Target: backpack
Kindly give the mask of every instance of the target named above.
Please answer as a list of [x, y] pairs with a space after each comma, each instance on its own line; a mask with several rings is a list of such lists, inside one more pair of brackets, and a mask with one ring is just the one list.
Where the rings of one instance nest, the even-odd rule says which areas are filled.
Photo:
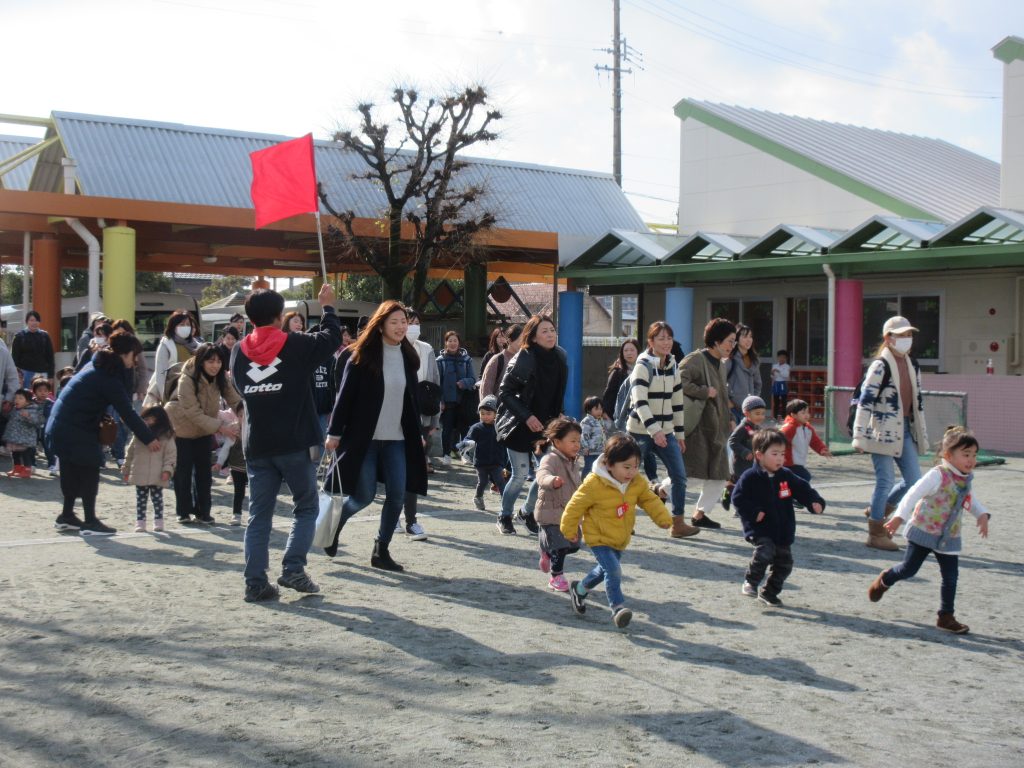
[[162, 403], [165, 404], [175, 398], [178, 385], [183, 369], [184, 363], [179, 362], [172, 365], [167, 369], [163, 393], [162, 394]]
[[[617, 430], [623, 432], [627, 431], [627, 426], [628, 418], [634, 410], [631, 399], [632, 377], [632, 373], [622, 382], [616, 396], [614, 416], [614, 423]], [[649, 374], [653, 373], [653, 369], [646, 361], [642, 361], [638, 359], [637, 364], [642, 363], [648, 370]]]
[[[851, 396], [850, 405], [847, 421], [847, 431], [852, 438], [856, 418], [856, 414], [862, 392], [863, 382], [863, 377], [861, 381], [855, 388]], [[879, 388], [880, 392], [891, 383], [891, 370], [887, 361], [880, 357], [876, 359], [883, 363], [883, 373]], [[920, 373], [919, 365], [916, 359], [911, 356], [910, 360], [912, 364], [916, 375]], [[918, 396], [919, 401], [918, 405], [922, 408], [922, 396], [919, 389]]]
[[416, 398], [419, 411], [421, 416], [433, 416], [439, 413], [441, 405], [442, 391], [439, 385], [427, 380], [417, 382], [416, 391]]

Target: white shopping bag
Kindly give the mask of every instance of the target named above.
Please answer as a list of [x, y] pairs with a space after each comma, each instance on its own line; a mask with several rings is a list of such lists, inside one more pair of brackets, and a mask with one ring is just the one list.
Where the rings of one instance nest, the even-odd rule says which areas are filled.
[[312, 546], [322, 548], [329, 546], [333, 543], [335, 531], [340, 523], [343, 500], [343, 496], [341, 490], [340, 469], [334, 454], [325, 454], [321, 462], [320, 469], [323, 473], [319, 494], [319, 511]]

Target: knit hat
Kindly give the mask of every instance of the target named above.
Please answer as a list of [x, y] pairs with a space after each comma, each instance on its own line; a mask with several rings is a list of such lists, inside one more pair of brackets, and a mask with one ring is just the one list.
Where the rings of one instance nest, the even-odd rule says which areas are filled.
[[477, 410], [480, 411], [487, 411], [496, 412], [498, 405], [497, 398], [493, 395], [489, 395], [480, 400]]
[[755, 395], [750, 395], [745, 398], [742, 403], [742, 411], [745, 413], [759, 408], [761, 409], [765, 409], [766, 405], [763, 399]]

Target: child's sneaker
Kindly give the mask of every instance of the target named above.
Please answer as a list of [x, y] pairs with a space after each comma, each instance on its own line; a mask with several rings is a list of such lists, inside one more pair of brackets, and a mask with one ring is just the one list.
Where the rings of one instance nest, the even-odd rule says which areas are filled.
[[538, 565], [539, 569], [544, 573], [550, 573], [550, 556], [547, 552], [542, 550], [539, 558]]
[[475, 496], [474, 499], [474, 505], [476, 509], [482, 511], [486, 511], [484, 500], [482, 496]]
[[142, 533], [146, 532], [146, 520], [137, 520], [134, 530], [134, 532], [138, 533]]
[[571, 581], [569, 591], [573, 609], [579, 615], [585, 614], [586, 610], [585, 602], [587, 595], [578, 593], [578, 589], [579, 581]]
[[569, 583], [562, 574], [558, 574], [550, 579], [548, 585], [549, 589], [559, 592], [568, 592], [570, 588]]
[[780, 598], [776, 595], [768, 593], [764, 588], [758, 594], [758, 598], [760, 602], [769, 607], [782, 607], [783, 603]]
[[155, 518], [153, 528], [154, 532], [164, 532], [164, 522], [162, 518]]
[[497, 530], [504, 535], [516, 535], [516, 530], [513, 524], [511, 517], [499, 517], [497, 524]]
[[240, 526], [242, 522], [242, 518], [240, 514], [236, 514], [232, 516], [231, 523], [232, 526]]
[[746, 596], [753, 597], [757, 597], [757, 587], [753, 584], [748, 581], [744, 580], [742, 587], [742, 594]]
[[632, 611], [624, 606], [621, 606], [613, 610], [612, 620], [616, 627], [623, 628], [629, 624], [632, 618]]

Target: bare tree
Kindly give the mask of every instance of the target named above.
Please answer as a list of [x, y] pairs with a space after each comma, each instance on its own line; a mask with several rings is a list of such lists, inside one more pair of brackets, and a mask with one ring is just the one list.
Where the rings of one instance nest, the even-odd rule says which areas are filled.
[[[472, 258], [472, 240], [477, 233], [493, 228], [497, 217], [481, 205], [485, 190], [481, 184], [457, 184], [457, 176], [468, 164], [459, 158], [459, 152], [474, 144], [490, 142], [498, 138], [491, 125], [502, 118], [498, 111], [490, 108], [486, 90], [478, 85], [422, 102], [415, 88], [395, 88], [391, 98], [400, 114], [393, 124], [376, 116], [374, 104], [364, 103], [356, 107], [361, 119], [358, 130], [339, 130], [333, 139], [360, 156], [368, 169], [350, 178], [370, 181], [380, 188], [387, 202], [379, 220], [385, 238], [359, 237], [353, 229], [354, 211], [337, 211], [328, 200], [321, 184], [319, 197], [327, 210], [341, 221], [342, 229], [332, 228], [328, 232], [345, 247], [352, 249], [381, 276], [383, 298], [403, 299], [403, 282], [411, 272], [413, 276], [413, 301], [419, 305], [432, 261], [437, 255], [459, 253]], [[403, 219], [414, 226], [415, 241], [403, 243], [401, 237]], [[391, 135], [392, 124], [400, 128], [402, 136]]]

